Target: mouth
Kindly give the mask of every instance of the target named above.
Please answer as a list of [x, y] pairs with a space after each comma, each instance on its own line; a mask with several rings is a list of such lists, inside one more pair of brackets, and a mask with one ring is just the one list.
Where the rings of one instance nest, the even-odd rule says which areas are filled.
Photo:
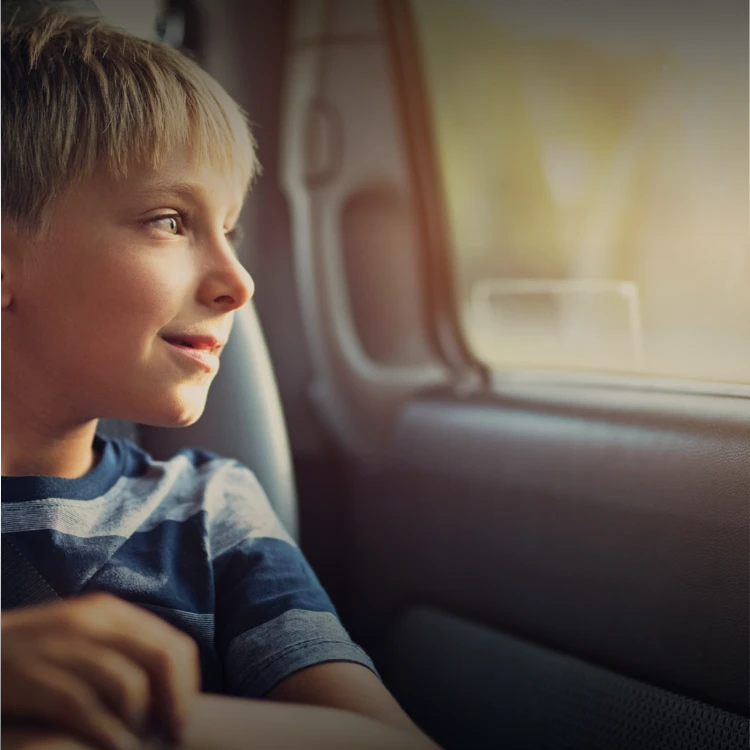
[[217, 370], [219, 365], [219, 353], [224, 344], [212, 336], [186, 336], [178, 335], [162, 335], [163, 340], [179, 355], [182, 361], [191, 365], [196, 365], [208, 373]]

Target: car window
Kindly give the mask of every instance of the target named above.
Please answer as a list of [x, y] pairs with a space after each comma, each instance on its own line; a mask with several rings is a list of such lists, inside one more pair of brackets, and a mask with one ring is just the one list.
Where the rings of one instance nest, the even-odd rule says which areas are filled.
[[747, 30], [715, 4], [581, 2], [505, 3], [482, 0], [413, 0], [412, 7], [418, 34], [454, 256], [455, 278], [466, 337], [477, 357], [496, 367], [523, 366], [623, 371], [731, 382], [750, 383], [750, 248], [748, 244], [748, 99]]

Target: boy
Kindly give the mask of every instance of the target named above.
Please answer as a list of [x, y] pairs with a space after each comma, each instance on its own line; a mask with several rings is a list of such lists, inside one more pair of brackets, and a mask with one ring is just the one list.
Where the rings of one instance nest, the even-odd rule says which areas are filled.
[[[240, 109], [213, 80], [180, 53], [88, 20], [47, 10], [25, 19], [13, 18], [2, 31], [2, 135], [2, 540], [61, 601], [2, 613], [3, 742], [9, 747], [141, 747], [154, 729], [184, 747], [432, 747], [381, 684], [368, 657], [349, 638], [310, 568], [271, 510], [252, 474], [240, 464], [198, 451], [184, 451], [169, 462], [157, 462], [131, 444], [94, 435], [99, 417], [178, 427], [199, 419], [236, 311], [252, 297], [253, 283], [232, 249], [236, 222], [256, 168], [253, 140]], [[319, 705], [312, 709], [211, 696], [207, 693]]]

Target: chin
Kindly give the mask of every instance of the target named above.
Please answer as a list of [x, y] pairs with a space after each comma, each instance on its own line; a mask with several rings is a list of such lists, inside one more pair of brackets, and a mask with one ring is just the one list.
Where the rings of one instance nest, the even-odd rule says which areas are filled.
[[204, 389], [203, 394], [191, 394], [191, 398], [184, 395], [180, 397], [166, 397], [158, 405], [154, 403], [154, 408], [150, 410], [147, 418], [136, 420], [142, 424], [146, 424], [157, 427], [187, 427], [198, 421], [205, 409], [207, 393]]

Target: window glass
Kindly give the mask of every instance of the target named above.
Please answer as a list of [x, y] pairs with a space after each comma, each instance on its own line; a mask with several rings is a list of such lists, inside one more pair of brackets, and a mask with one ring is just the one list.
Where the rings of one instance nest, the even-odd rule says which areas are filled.
[[730, 0], [708, 3], [582, 1], [513, 3], [488, 0], [412, 0], [445, 196], [462, 316], [468, 341], [480, 358], [498, 367], [533, 366], [622, 371], [750, 383], [750, 245], [748, 231], [748, 5]]

